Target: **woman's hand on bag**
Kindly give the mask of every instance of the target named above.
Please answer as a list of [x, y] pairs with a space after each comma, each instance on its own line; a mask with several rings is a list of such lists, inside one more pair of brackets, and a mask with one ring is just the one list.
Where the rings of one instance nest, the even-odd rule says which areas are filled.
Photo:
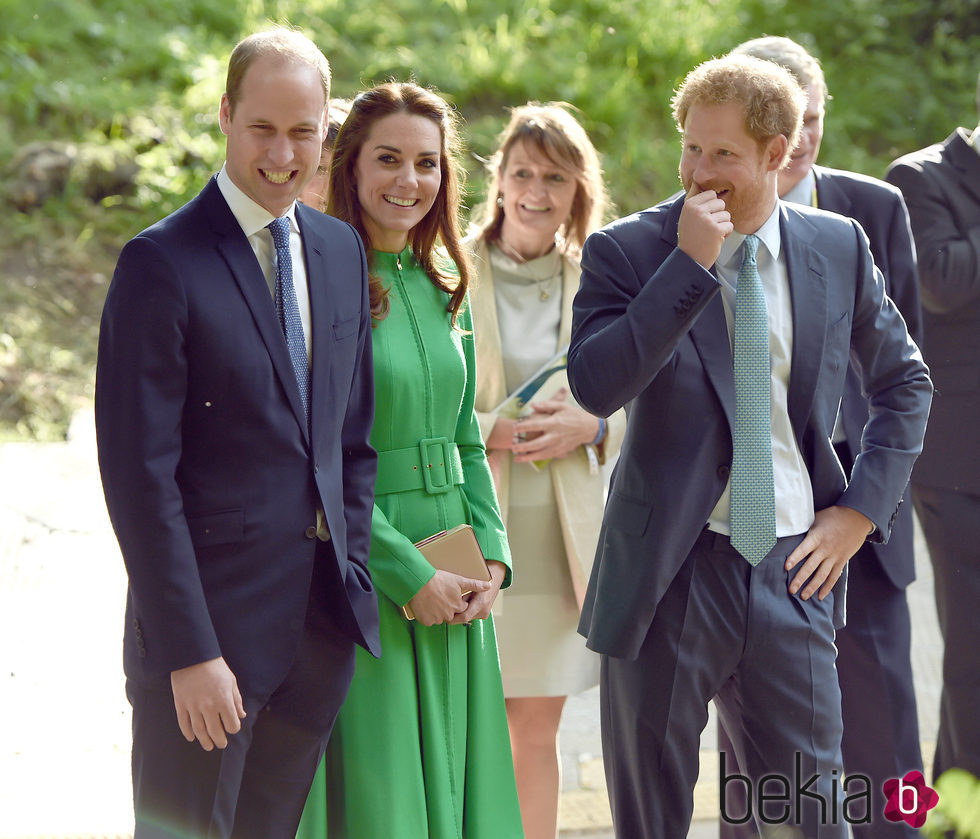
[[599, 419], [580, 408], [573, 400], [567, 400], [568, 391], [562, 387], [552, 399], [530, 404], [534, 413], [515, 424], [514, 462], [528, 462], [565, 457], [581, 445], [589, 443], [596, 438], [599, 430]]
[[483, 590], [475, 589], [470, 596], [466, 609], [455, 616], [451, 622], [456, 624], [467, 623], [476, 620], [482, 620], [489, 616], [491, 609], [506, 575], [507, 567], [501, 562], [494, 560], [488, 560], [487, 564], [491, 575], [491, 582], [483, 584], [488, 587]]
[[[461, 623], [456, 618], [467, 611], [471, 597], [489, 591], [493, 584], [490, 582], [470, 579], [447, 571], [437, 570], [432, 578], [410, 599], [409, 604], [419, 623], [428, 626], [444, 623]], [[473, 595], [463, 595], [462, 591], [472, 591]], [[498, 581], [494, 594], [500, 584]]]

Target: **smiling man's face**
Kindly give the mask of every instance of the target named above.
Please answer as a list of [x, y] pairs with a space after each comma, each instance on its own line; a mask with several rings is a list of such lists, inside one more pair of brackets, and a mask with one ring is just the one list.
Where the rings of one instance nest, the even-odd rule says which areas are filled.
[[807, 95], [807, 103], [803, 118], [803, 122], [799, 144], [792, 153], [787, 164], [779, 173], [778, 186], [779, 195], [783, 196], [803, 179], [810, 171], [817, 159], [823, 135], [825, 110], [823, 96], [820, 87], [811, 83], [804, 88]]
[[272, 56], [257, 57], [245, 73], [237, 103], [232, 107], [227, 95], [222, 97], [219, 113], [220, 128], [227, 138], [226, 171], [233, 182], [254, 201], [277, 217], [284, 214], [317, 170], [325, 128], [326, 102], [320, 77], [313, 67]]
[[776, 198], [776, 175], [785, 147], [785, 139], [781, 134], [761, 144], [746, 131], [743, 106], [735, 101], [719, 104], [693, 104], [687, 114], [683, 131], [683, 147], [679, 169], [681, 181], [688, 195], [694, 195], [712, 189], [725, 203], [735, 229], [742, 233], [754, 233], [771, 214]]

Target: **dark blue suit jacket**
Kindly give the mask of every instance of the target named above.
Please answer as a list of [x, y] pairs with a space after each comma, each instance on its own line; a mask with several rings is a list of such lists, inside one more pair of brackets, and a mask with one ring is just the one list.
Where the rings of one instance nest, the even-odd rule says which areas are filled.
[[[580, 627], [592, 649], [617, 657], [636, 657], [660, 600], [700, 534], [727, 481], [732, 459], [734, 383], [730, 344], [718, 279], [677, 248], [677, 225], [684, 198], [677, 198], [616, 222], [591, 236], [584, 247], [582, 284], [575, 300], [568, 372], [572, 392], [587, 411], [604, 416], [625, 405], [629, 415], [626, 436], [613, 479]], [[780, 203], [780, 229], [791, 293], [794, 336], [788, 407], [797, 442], [810, 474], [816, 510], [840, 503], [862, 512], [876, 525], [875, 537], [886, 540], [923, 437], [932, 389], [927, 370], [874, 266], [865, 234], [856, 223], [837, 215]], [[830, 440], [851, 356], [860, 364], [873, 412], [864, 432], [864, 448], [848, 484]], [[845, 577], [840, 578], [835, 596], [835, 618], [843, 620]]]
[[[882, 272], [887, 293], [897, 306], [905, 321], [910, 335], [921, 348], [922, 325], [915, 251], [908, 213], [900, 191], [885, 182], [859, 174], [814, 165], [817, 188], [817, 203], [820, 208], [854, 218], [867, 233], [875, 264]], [[906, 491], [905, 500], [895, 520], [889, 542], [873, 544], [872, 549], [879, 568], [896, 587], [904, 588], [915, 579], [913, 540], [913, 510]], [[861, 435], [868, 416], [868, 403], [862, 394], [859, 370], [852, 366], [846, 379], [841, 411], [847, 447], [852, 462], [861, 451]]]
[[980, 496], [980, 388], [980, 156], [970, 143], [970, 132], [960, 127], [942, 142], [901, 157], [890, 168], [885, 178], [902, 190], [911, 217], [918, 256], [924, 323], [923, 351], [935, 380], [937, 392], [924, 449], [913, 475], [913, 484]]
[[[308, 431], [296, 381], [266, 279], [244, 234], [213, 179], [193, 201], [130, 241], [122, 251], [104, 306], [95, 392], [99, 458], [107, 505], [130, 577], [124, 651], [127, 677], [149, 684], [176, 670], [223, 654], [245, 694], [272, 691], [290, 667], [300, 639], [309, 598], [314, 561], [328, 563], [321, 592], [343, 633], [377, 654], [379, 650], [377, 602], [367, 569], [376, 457], [368, 442], [373, 416], [373, 385], [366, 261], [359, 237], [349, 225], [297, 205], [309, 281], [312, 324], [312, 432]], [[332, 538], [325, 543], [315, 538], [316, 508], [323, 509]]]

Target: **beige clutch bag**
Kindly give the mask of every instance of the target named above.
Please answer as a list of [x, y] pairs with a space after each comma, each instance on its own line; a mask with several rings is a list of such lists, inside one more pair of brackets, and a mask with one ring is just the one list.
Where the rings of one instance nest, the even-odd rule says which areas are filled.
[[[449, 530], [438, 532], [414, 545], [434, 568], [450, 572], [474, 579], [490, 581], [491, 576], [481, 549], [471, 526], [464, 523]], [[402, 607], [405, 617], [413, 621], [416, 617], [408, 604]], [[464, 590], [463, 595], [471, 592]]]

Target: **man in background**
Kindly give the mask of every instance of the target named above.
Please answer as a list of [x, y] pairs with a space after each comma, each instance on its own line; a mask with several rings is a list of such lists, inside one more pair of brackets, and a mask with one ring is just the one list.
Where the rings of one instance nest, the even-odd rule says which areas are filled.
[[[906, 588], [914, 579], [913, 510], [906, 493], [887, 543], [864, 542], [848, 565], [846, 624], [836, 635], [843, 718], [843, 760], [845, 774], [863, 774], [871, 779], [872, 801], [869, 823], [851, 825], [855, 839], [896, 839], [901, 831], [910, 839], [918, 835], [911, 827], [884, 820], [883, 782], [922, 767], [910, 650], [911, 624]], [[778, 192], [781, 200], [832, 211], [856, 220], [868, 235], [875, 265], [882, 271], [886, 291], [902, 313], [912, 339], [921, 344], [921, 317], [914, 248], [906, 208], [899, 190], [875, 178], [816, 165], [823, 133], [827, 87], [820, 63], [794, 40], [775, 36], [747, 40], [732, 51], [774, 62], [790, 71], [807, 95], [800, 142], [778, 175]], [[869, 404], [861, 389], [860, 371], [850, 366], [832, 443], [848, 476], [862, 448], [861, 435], [869, 414]], [[744, 835], [744, 830], [722, 820], [722, 836]], [[744, 805], [727, 807], [728, 812], [744, 813]], [[720, 743], [724, 746], [723, 730], [719, 726]]]
[[[935, 380], [936, 396], [921, 458], [912, 475], [912, 497], [928, 545], [933, 568], [936, 603], [945, 646], [939, 731], [933, 771], [934, 777], [955, 766], [980, 777], [980, 716], [977, 712], [977, 698], [980, 694], [980, 443], [980, 125], [972, 131], [959, 127], [945, 141], [897, 159], [890, 168], [885, 179], [901, 189], [908, 207], [916, 245], [923, 312], [923, 352]], [[980, 115], [980, 81], [978, 77], [977, 106]]]
[[352, 227], [295, 202], [318, 166], [325, 129], [330, 76], [328, 62], [314, 44], [298, 32], [281, 28], [244, 38], [232, 52], [218, 120], [227, 140], [225, 165], [194, 200], [128, 242], [120, 256], [102, 315], [95, 402], [99, 460], [107, 505], [129, 576], [124, 649], [127, 693], [133, 708], [133, 778], [136, 839], [249, 839], [292, 839], [313, 777], [353, 673], [355, 642], [379, 653], [377, 601], [367, 569], [377, 456], [368, 442], [374, 413], [367, 267], [361, 240]]

